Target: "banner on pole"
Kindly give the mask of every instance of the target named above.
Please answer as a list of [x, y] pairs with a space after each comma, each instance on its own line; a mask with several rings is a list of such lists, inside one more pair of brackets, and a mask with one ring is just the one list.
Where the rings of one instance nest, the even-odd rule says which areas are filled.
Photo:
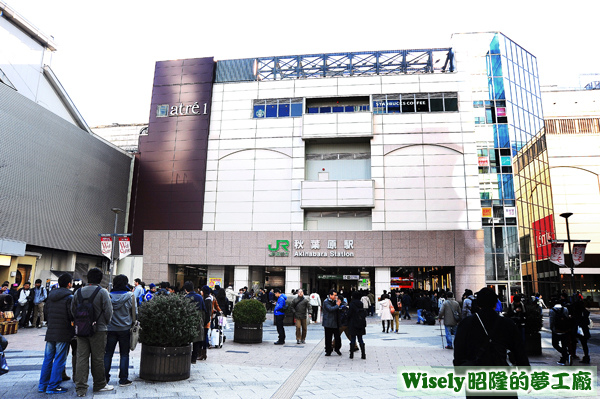
[[102, 236], [101, 239], [101, 249], [102, 255], [107, 257], [107, 258], [111, 259], [112, 249], [112, 238], [110, 237]]
[[119, 260], [131, 255], [131, 251], [130, 238], [128, 237], [120, 237], [118, 238], [119, 242]]
[[560, 266], [565, 266], [564, 253], [564, 243], [553, 243], [552, 242], [551, 247], [550, 261]]
[[573, 261], [575, 266], [579, 265], [584, 262], [585, 258], [585, 253], [586, 245], [585, 243], [583, 244], [574, 244], [572, 248], [572, 255]]

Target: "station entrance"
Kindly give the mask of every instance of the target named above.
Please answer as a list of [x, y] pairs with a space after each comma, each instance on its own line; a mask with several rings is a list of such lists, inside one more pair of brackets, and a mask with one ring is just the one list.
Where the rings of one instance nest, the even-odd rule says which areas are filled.
[[349, 300], [350, 291], [365, 289], [372, 290], [374, 287], [374, 268], [360, 267], [356, 268], [350, 267], [315, 267], [313, 268], [304, 268], [303, 271], [308, 270], [308, 278], [306, 282], [303, 278], [303, 288], [309, 290], [311, 293], [316, 291], [320, 296], [324, 300], [331, 289], [335, 289], [339, 293]]

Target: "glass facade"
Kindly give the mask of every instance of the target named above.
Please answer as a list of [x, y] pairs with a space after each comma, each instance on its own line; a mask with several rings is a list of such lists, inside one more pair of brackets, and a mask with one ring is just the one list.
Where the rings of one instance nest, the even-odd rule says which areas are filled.
[[283, 99], [253, 100], [253, 118], [270, 118], [293, 117], [301, 117], [303, 113], [303, 98], [285, 98]]
[[[533, 248], [525, 236], [531, 237], [531, 225], [523, 226], [522, 216], [524, 212], [537, 215], [544, 215], [551, 205], [546, 192], [534, 197], [523, 197], [525, 181], [516, 175], [517, 154], [536, 137], [538, 141], [544, 141], [538, 135], [543, 127], [543, 120], [536, 58], [511, 40], [498, 33], [493, 36], [486, 58], [487, 93], [481, 93], [488, 98], [474, 98], [473, 104], [478, 135], [478, 156], [480, 191], [485, 242], [486, 282], [491, 285], [498, 285], [498, 291], [503, 301], [508, 301], [510, 293], [523, 292], [521, 266], [525, 259], [531, 259]], [[548, 184], [544, 178], [547, 174], [534, 175], [537, 184]], [[547, 156], [545, 164], [547, 170]]]

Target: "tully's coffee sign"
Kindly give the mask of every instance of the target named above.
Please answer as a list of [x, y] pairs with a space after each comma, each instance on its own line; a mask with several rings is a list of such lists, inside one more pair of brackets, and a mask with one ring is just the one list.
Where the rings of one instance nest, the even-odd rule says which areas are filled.
[[[354, 257], [354, 240], [340, 240], [338, 248], [338, 240], [294, 240], [293, 245], [293, 257]], [[269, 257], [290, 257], [290, 240], [277, 240], [274, 246], [268, 244]]]
[[163, 104], [157, 106], [157, 111], [156, 116], [159, 117], [182, 116], [191, 115], [207, 115], [207, 103], [202, 104], [202, 105], [197, 102], [192, 103], [194, 104], [188, 104], [180, 103], [175, 105]]

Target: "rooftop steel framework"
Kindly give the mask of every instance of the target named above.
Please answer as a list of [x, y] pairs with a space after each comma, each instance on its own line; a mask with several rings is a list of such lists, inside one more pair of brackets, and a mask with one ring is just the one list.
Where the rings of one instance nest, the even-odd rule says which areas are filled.
[[256, 80], [269, 80], [302, 79], [330, 77], [410, 74], [445, 72], [454, 72], [455, 68], [452, 48], [436, 48], [434, 49], [419, 49], [388, 51], [358, 52], [268, 57], [256, 58]]

